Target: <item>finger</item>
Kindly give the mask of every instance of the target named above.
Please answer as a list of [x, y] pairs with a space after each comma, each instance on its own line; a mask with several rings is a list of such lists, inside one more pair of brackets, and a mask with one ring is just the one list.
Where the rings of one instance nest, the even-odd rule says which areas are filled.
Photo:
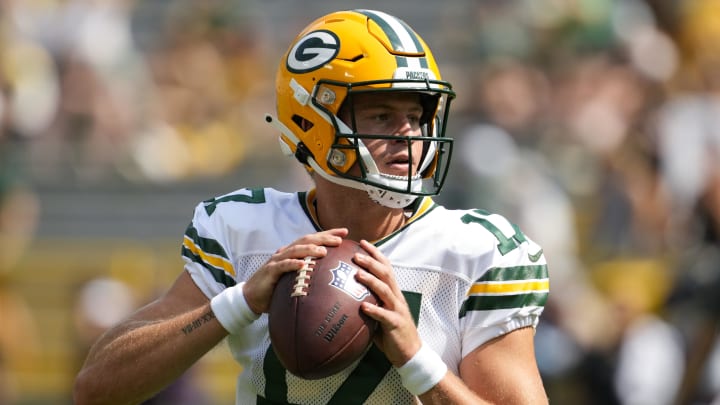
[[368, 256], [361, 253], [355, 255], [356, 263], [370, 272], [376, 277], [388, 285], [394, 293], [399, 293], [400, 290], [393, 274], [393, 269], [391, 263], [379, 249], [370, 243], [362, 239], [361, 245], [369, 254]]
[[280, 251], [274, 255], [271, 260], [274, 261], [279, 261], [287, 259], [303, 259], [307, 257], [314, 257], [316, 258], [323, 257], [327, 254], [327, 250], [325, 246], [314, 244], [293, 244]]
[[371, 272], [364, 269], [359, 269], [355, 275], [356, 280], [365, 286], [376, 294], [380, 298], [389, 294], [391, 294], [391, 290], [389, 288], [386, 284], [376, 277]]
[[319, 244], [327, 245], [331, 245], [335, 246], [340, 244], [343, 238], [347, 237], [349, 232], [347, 228], [335, 228], [327, 230], [308, 235], [307, 236], [314, 242], [320, 242]]
[[306, 235], [298, 239], [289, 246], [285, 247], [288, 248], [294, 245], [306, 245], [310, 244], [314, 245], [331, 246], [338, 246], [347, 235], [349, 230], [346, 228], [335, 228], [333, 229]]
[[361, 304], [361, 310], [367, 315], [373, 319], [385, 325], [392, 323], [390, 321], [392, 312], [385, 308], [377, 304], [372, 303], [366, 301]]
[[382, 325], [382, 328], [386, 333], [401, 328], [405, 321], [403, 317], [406, 315], [404, 311], [397, 311], [396, 309], [383, 305], [376, 304], [366, 301], [361, 304], [361, 310], [370, 317], [377, 321]]
[[286, 259], [274, 262], [273, 262], [268, 265], [268, 270], [269, 268], [271, 274], [273, 274], [276, 282], [282, 274], [289, 272], [298, 271], [307, 265], [307, 260], [303, 259]]
[[402, 304], [397, 295], [389, 285], [377, 277], [369, 271], [361, 270], [356, 273], [356, 279], [362, 284], [372, 291], [380, 302], [383, 307], [394, 311], [398, 306]]
[[385, 256], [376, 246], [364, 239], [360, 241], [361, 247], [372, 257], [376, 260], [380, 262], [389, 266], [390, 264], [389, 260]]
[[320, 233], [327, 233], [341, 238], [345, 238], [349, 234], [349, 230], [348, 229], [343, 227], [344, 228], [335, 228], [323, 231]]

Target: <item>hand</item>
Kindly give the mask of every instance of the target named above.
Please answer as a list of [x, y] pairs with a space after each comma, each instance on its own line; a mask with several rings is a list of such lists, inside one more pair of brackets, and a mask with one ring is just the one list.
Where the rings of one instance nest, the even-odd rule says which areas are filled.
[[344, 228], [338, 228], [303, 236], [289, 245], [279, 248], [271, 258], [246, 281], [243, 290], [244, 296], [250, 309], [257, 314], [268, 312], [273, 291], [279, 279], [284, 273], [299, 270], [305, 265], [304, 258], [309, 257], [324, 257], [327, 253], [326, 246], [336, 246], [340, 244], [343, 238], [347, 236], [348, 230]]
[[407, 303], [395, 279], [393, 269], [388, 259], [372, 244], [364, 240], [360, 244], [370, 255], [356, 254], [355, 259], [357, 264], [367, 270], [366, 272], [361, 271], [357, 273], [357, 280], [365, 285], [376, 294], [382, 304], [376, 305], [366, 302], [362, 303], [362, 309], [367, 315], [380, 322], [380, 333], [376, 334], [374, 341], [378, 348], [383, 351], [388, 359], [395, 367], [399, 367], [409, 361], [420, 348], [422, 343]]

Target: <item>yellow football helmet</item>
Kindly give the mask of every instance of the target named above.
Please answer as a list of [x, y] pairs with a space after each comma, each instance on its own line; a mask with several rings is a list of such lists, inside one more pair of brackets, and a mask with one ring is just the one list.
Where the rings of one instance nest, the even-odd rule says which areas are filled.
[[[281, 60], [276, 79], [277, 119], [268, 114], [265, 119], [281, 132], [280, 143], [286, 153], [293, 155], [310, 170], [333, 182], [350, 187], [366, 190], [372, 199], [386, 206], [398, 208], [407, 206], [418, 196], [438, 194], [446, 177], [452, 150], [452, 139], [444, 137], [450, 102], [455, 96], [450, 84], [442, 80], [432, 53], [424, 41], [404, 21], [383, 12], [359, 9], [332, 13], [315, 20], [299, 34]], [[407, 136], [405, 140], [410, 151], [410, 142], [424, 142], [423, 155], [417, 161], [421, 162], [416, 176], [397, 176], [381, 173], [364, 144], [363, 139], [376, 138], [399, 140], [402, 136], [389, 134], [385, 136], [358, 134], [353, 127], [354, 118], [347, 124], [337, 117], [342, 104], [351, 102], [354, 93], [389, 92], [419, 92], [423, 110], [421, 121], [423, 131], [422, 136]], [[358, 164], [360, 175], [349, 173], [350, 168]]]

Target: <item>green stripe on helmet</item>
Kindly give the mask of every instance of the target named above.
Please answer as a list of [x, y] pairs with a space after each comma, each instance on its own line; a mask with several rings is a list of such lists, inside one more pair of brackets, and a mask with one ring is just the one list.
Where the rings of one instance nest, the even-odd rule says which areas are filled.
[[[404, 52], [408, 51], [404, 45], [395, 29], [394, 30], [383, 17], [377, 13], [370, 10], [357, 10], [355, 11], [366, 16], [379, 25], [390, 41], [393, 51]], [[410, 37], [414, 44], [415, 50], [424, 54], [425, 50], [419, 38], [412, 28], [403, 21], [391, 16], [387, 16], [395, 19], [396, 22], [403, 27], [409, 37]]]

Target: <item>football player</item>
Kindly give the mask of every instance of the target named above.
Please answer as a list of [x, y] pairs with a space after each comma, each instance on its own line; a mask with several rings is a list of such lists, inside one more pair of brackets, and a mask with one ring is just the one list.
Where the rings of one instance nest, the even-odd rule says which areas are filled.
[[[74, 386], [76, 404], [141, 402], [177, 377], [224, 338], [242, 369], [237, 381], [236, 404], [461, 404], [540, 404], [548, 402], [535, 360], [533, 338], [550, 286], [542, 249], [504, 217], [478, 209], [449, 210], [433, 201], [445, 182], [453, 141], [444, 134], [454, 90], [443, 80], [430, 50], [421, 37], [400, 19], [379, 11], [356, 10], [331, 13], [314, 21], [297, 36], [280, 62], [276, 80], [277, 114], [265, 118], [279, 134], [281, 148], [300, 162], [314, 179], [314, 189], [292, 194], [269, 188], [240, 189], [199, 203], [181, 244], [185, 268], [168, 292], [104, 335], [91, 350]], [[361, 310], [381, 323], [372, 347], [360, 360], [337, 374], [318, 380], [303, 380], [287, 372], [274, 355], [268, 333], [267, 313], [273, 288], [282, 274], [302, 269], [306, 256], [323, 257], [327, 247], [338, 245], [343, 237], [357, 240], [368, 253], [355, 255], [355, 262], [366, 270], [356, 277], [376, 294], [382, 305], [364, 305]]]

